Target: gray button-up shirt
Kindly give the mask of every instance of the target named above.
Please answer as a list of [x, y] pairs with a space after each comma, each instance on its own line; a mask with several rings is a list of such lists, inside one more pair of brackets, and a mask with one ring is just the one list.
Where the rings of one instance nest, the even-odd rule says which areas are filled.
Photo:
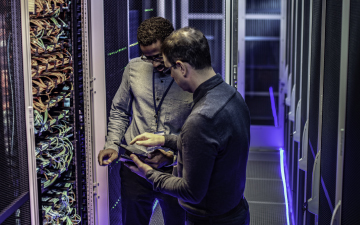
[[164, 93], [172, 80], [171, 76], [159, 72], [154, 69], [151, 63], [146, 63], [139, 58], [135, 58], [130, 61], [124, 72], [121, 84], [113, 100], [108, 125], [107, 140], [104, 149], [113, 149], [118, 151], [118, 147], [115, 143], [120, 144], [123, 137], [125, 136], [125, 141], [128, 143], [136, 136], [145, 132], [149, 132], [164, 131], [165, 135], [172, 134], [178, 134], [187, 117], [190, 114], [193, 100], [192, 94], [184, 91], [174, 82], [167, 94], [160, 108], [158, 125], [157, 127], [155, 116], [155, 108], [153, 98], [153, 72], [155, 76], [155, 99], [157, 108]]

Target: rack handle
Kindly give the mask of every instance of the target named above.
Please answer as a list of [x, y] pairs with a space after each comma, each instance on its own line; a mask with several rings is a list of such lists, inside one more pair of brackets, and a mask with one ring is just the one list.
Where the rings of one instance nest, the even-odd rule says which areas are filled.
[[295, 119], [295, 103], [296, 105], [295, 100], [296, 84], [294, 84], [292, 90], [291, 95], [290, 99], [291, 98], [290, 106], [289, 119], [290, 121], [294, 121]]
[[321, 155], [321, 151], [318, 151], [315, 160], [313, 167], [312, 182], [312, 196], [309, 200], [308, 198], [308, 211], [316, 215], [318, 215], [319, 211], [319, 199], [320, 179], [320, 167]]
[[308, 120], [307, 120], [304, 126], [304, 128], [302, 138], [302, 156], [299, 160], [299, 168], [304, 171], [306, 172], [307, 170], [307, 165], [308, 147]]
[[339, 212], [340, 214], [340, 210], [339, 210], [341, 207], [341, 199], [336, 206], [333, 212], [332, 216], [331, 223], [330, 225], [337, 225], [342, 223], [339, 223], [340, 216]]
[[296, 117], [295, 122], [295, 127], [294, 138], [293, 136], [295, 142], [300, 142], [301, 128], [301, 99], [299, 99], [296, 110], [295, 119]]

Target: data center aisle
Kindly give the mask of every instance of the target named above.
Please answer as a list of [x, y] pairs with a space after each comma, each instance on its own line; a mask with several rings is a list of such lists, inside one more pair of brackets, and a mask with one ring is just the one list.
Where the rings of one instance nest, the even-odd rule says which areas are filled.
[[[247, 168], [247, 178], [246, 183], [245, 196], [249, 204], [250, 210], [250, 225], [287, 225], [286, 208], [283, 183], [281, 173], [280, 152], [279, 150], [275, 150], [252, 148], [250, 150]], [[159, 204], [154, 204], [154, 210], [150, 225], [158, 225], [163, 224], [161, 209]]]
[[249, 158], [247, 168], [247, 178], [246, 183], [245, 196], [249, 204], [250, 212], [250, 225], [287, 225], [286, 212], [286, 208], [283, 184], [281, 173], [280, 152], [279, 150], [259, 149], [255, 148], [250, 150]]

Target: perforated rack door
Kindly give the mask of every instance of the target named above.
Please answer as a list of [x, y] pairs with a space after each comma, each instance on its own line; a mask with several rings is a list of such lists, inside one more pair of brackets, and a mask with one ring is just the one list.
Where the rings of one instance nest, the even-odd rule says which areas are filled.
[[13, 0], [9, 1], [3, 1], [0, 5], [0, 94], [0, 156], [0, 188], [1, 192], [0, 199], [0, 224], [8, 225], [19, 224], [31, 224], [29, 196], [29, 186], [28, 163], [26, 135], [24, 84], [22, 51], [21, 32], [21, 20], [20, 16], [21, 10], [21, 5], [20, 0]]
[[360, 183], [358, 161], [360, 153], [358, 150], [359, 143], [358, 142], [360, 122], [359, 118], [360, 112], [360, 104], [358, 104], [360, 95], [359, 89], [360, 81], [359, 71], [360, 67], [359, 61], [360, 57], [360, 44], [359, 40], [360, 32], [360, 25], [359, 21], [360, 15], [360, 2], [355, 0], [350, 0], [349, 48], [347, 94], [347, 100], [345, 134], [344, 166], [343, 175], [343, 190], [342, 201], [341, 224], [346, 225], [354, 224], [358, 223], [358, 206], [360, 198], [360, 191], [359, 193]]
[[326, 224], [330, 224], [332, 215], [335, 205], [335, 201], [336, 177], [337, 147], [338, 125], [339, 109], [338, 111], [339, 99], [340, 67], [341, 35], [342, 1], [326, 0], [326, 14], [325, 37], [325, 52], [324, 75], [323, 108], [321, 146], [321, 180], [319, 202], [319, 217], [318, 219], [319, 225]]
[[[315, 156], [317, 152], [318, 136], [318, 128], [319, 106], [319, 99], [320, 77], [321, 34], [322, 5], [322, 1], [312, 1], [313, 5], [312, 16], [312, 25], [311, 48], [311, 56], [310, 64], [311, 62], [310, 73], [311, 74], [310, 81], [310, 88], [309, 95], [310, 93], [309, 112], [309, 134], [308, 153], [307, 174], [306, 178], [307, 182], [306, 193], [306, 199], [311, 198], [312, 173]], [[306, 224], [310, 225], [314, 224], [315, 219], [313, 214], [308, 211], [306, 213]]]
[[[301, 106], [300, 137], [303, 137], [303, 135], [307, 135], [304, 130], [305, 124], [308, 119], [308, 95], [309, 89], [308, 91], [309, 85], [308, 80], [309, 69], [308, 64], [309, 66], [309, 46], [310, 38], [309, 40], [310, 24], [310, 6], [311, 0], [303, 0], [303, 15], [302, 38], [302, 47], [301, 64], [300, 62], [301, 68], [300, 72], [301, 74], [301, 88], [300, 92]], [[299, 169], [298, 200], [298, 212], [297, 210], [298, 217], [297, 224], [303, 224], [303, 216], [305, 212], [303, 211], [303, 207], [305, 195], [305, 188], [306, 190], [305, 184], [306, 174], [303, 170]], [[303, 146], [309, 143], [304, 143], [301, 138], [299, 149], [300, 149], [299, 157], [298, 159], [302, 158], [304, 153], [302, 152]]]

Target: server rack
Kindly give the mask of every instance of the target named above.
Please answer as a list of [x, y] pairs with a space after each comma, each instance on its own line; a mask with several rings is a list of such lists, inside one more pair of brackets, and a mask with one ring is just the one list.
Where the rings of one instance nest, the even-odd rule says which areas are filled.
[[342, 10], [342, 16], [341, 23], [342, 23], [340, 75], [339, 120], [337, 143], [337, 166], [336, 187], [335, 204], [331, 220], [331, 224], [344, 224], [344, 225], [356, 223], [358, 214], [354, 210], [360, 198], [359, 194], [355, 191], [359, 186], [359, 182], [355, 158], [359, 157], [355, 147], [357, 140], [356, 130], [359, 125], [359, 117], [358, 119], [359, 107], [356, 102], [359, 95], [357, 90], [359, 83], [359, 77], [356, 72], [359, 68], [358, 62], [359, 58], [359, 44], [356, 40], [359, 35], [359, 25], [358, 21], [360, 4], [356, 1], [350, 1], [343, 1]]
[[35, 213], [36, 203], [35, 199], [37, 194], [35, 178], [35, 161], [32, 155], [32, 150], [33, 142], [28, 139], [33, 129], [31, 118], [32, 114], [31, 99], [24, 95], [30, 89], [30, 85], [27, 85], [28, 78], [22, 74], [28, 70], [27, 65], [29, 65], [26, 59], [28, 51], [23, 48], [24, 36], [21, 35], [24, 30], [22, 17], [23, 19], [25, 5], [23, 1], [3, 1], [0, 6], [0, 25], [1, 29], [0, 42], [0, 90], [1, 94], [0, 101], [1, 106], [0, 125], [0, 149], [2, 155], [1, 162], [1, 187], [2, 193], [0, 202], [0, 224], [13, 224], [20, 223], [27, 224], [36, 223], [39, 217]]
[[[300, 71], [296, 72], [298, 63], [296, 56], [294, 66], [296, 76], [300, 73], [301, 77], [300, 82], [297, 78], [294, 93], [299, 91], [301, 98], [301, 109], [295, 112], [295, 118], [300, 118], [300, 123], [295, 122], [295, 129], [298, 133], [297, 124], [301, 124], [300, 131], [302, 139], [299, 140], [300, 150], [298, 156], [289, 154], [295, 163], [299, 158], [299, 163], [293, 170], [300, 169], [296, 186], [297, 197], [293, 203], [293, 208], [298, 207], [294, 212], [295, 224], [351, 224], [356, 223], [356, 213], [352, 209], [360, 199], [355, 189], [359, 187], [354, 159], [359, 155], [355, 150], [356, 134], [354, 129], [359, 125], [358, 108], [355, 99], [358, 94], [355, 89], [359, 83], [355, 71], [358, 67], [358, 60], [359, 45], [354, 38], [359, 35], [358, 11], [359, 5], [357, 1], [338, 1], [326, 0], [320, 1], [294, 0], [294, 4], [303, 5], [302, 33], [301, 46], [296, 48], [301, 50], [300, 58], [302, 61]], [[292, 39], [288, 36], [287, 60], [291, 68]], [[294, 16], [292, 10], [288, 7], [288, 16]], [[291, 143], [291, 135], [285, 134], [287, 141]], [[289, 174], [295, 181], [296, 174], [290, 172]], [[298, 30], [299, 20], [294, 25]], [[300, 44], [295, 39], [295, 45]], [[292, 82], [290, 74], [288, 81]]]
[[[81, 65], [81, 46], [81, 41], [76, 40], [80, 23], [80, 1], [75, 2], [67, 1], [48, 1], [36, 0], [29, 3], [30, 31], [31, 65], [32, 89], [34, 112], [35, 153], [36, 158], [39, 189], [39, 205], [40, 223], [55, 223], [60, 224], [64, 223], [77, 224], [84, 218], [83, 224], [87, 224], [83, 205], [84, 192], [82, 187], [86, 182], [86, 177], [81, 171], [81, 166], [85, 166], [86, 161], [84, 161], [80, 151], [85, 151], [84, 135], [82, 131], [84, 126], [80, 125], [83, 103], [77, 100], [82, 97], [81, 78], [79, 72]], [[74, 62], [74, 55], [77, 56]], [[74, 66], [77, 71], [74, 73]]]
[[76, 145], [77, 152], [76, 153], [76, 161], [77, 165], [76, 171], [77, 177], [77, 185], [78, 189], [77, 191], [78, 209], [79, 209], [78, 213], [82, 220], [81, 224], [88, 225], [88, 203], [89, 199], [87, 187], [90, 180], [88, 178], [88, 173], [87, 175], [89, 161], [87, 157], [91, 152], [89, 148], [86, 147], [90, 145], [86, 141], [89, 137], [86, 138], [86, 131], [88, 127], [85, 122], [87, 115], [85, 115], [85, 104], [86, 98], [84, 90], [84, 62], [87, 59], [83, 53], [87, 50], [84, 50], [84, 40], [83, 42], [84, 31], [83, 24], [85, 19], [84, 16], [84, 6], [83, 8], [84, 1], [78, 0], [73, 2], [71, 10], [72, 10], [72, 24], [73, 56], [73, 65], [75, 77], [74, 81], [75, 113], [75, 117], [77, 121], [75, 125]]
[[330, 224], [331, 219], [334, 208], [335, 198], [336, 170], [335, 164], [336, 166], [337, 152], [338, 118], [339, 114], [338, 107], [333, 107], [339, 105], [340, 62], [341, 50], [341, 34], [342, 2], [327, 0], [326, 3], [325, 41], [325, 47], [323, 91], [323, 111], [321, 120], [322, 120], [321, 148], [320, 182], [319, 193], [319, 201], [318, 224]]
[[[5, 41], [1, 48], [4, 54], [2, 66], [2, 100], [5, 112], [2, 116], [2, 120], [4, 144], [4, 155], [10, 154], [4, 166], [9, 164], [8, 179], [13, 185], [11, 192], [18, 198], [13, 199], [12, 203], [1, 209], [0, 222], [6, 224], [41, 224], [45, 223], [64, 224], [79, 224], [82, 218], [82, 224], [87, 224], [86, 217], [87, 202], [82, 200], [87, 198], [86, 189], [78, 187], [87, 183], [85, 169], [79, 169], [87, 164], [84, 156], [85, 146], [83, 117], [82, 84], [82, 64], [81, 19], [81, 1], [72, 2], [67, 0], [53, 1], [36, 0], [34, 1], [6, 1], [2, 6], [1, 16], [5, 17], [2, 21]], [[12, 194], [6, 196], [10, 201]], [[3, 201], [3, 206], [10, 203]], [[75, 40], [80, 36], [79, 41]]]
[[296, 160], [298, 162], [298, 166], [297, 173], [298, 171], [297, 198], [297, 211], [296, 209], [297, 216], [296, 220], [298, 224], [302, 224], [304, 217], [304, 202], [305, 194], [304, 189], [306, 172], [305, 165], [301, 165], [301, 160], [304, 156], [303, 155], [303, 149], [307, 142], [306, 140], [308, 135], [307, 131], [308, 107], [308, 79], [309, 75], [308, 71], [309, 57], [309, 41], [310, 13], [311, 13], [309, 0], [303, 0], [302, 3], [302, 24], [301, 33], [302, 37], [301, 39], [300, 70], [299, 72], [301, 77], [300, 80], [301, 86], [300, 84], [299, 105], [299, 109], [297, 112], [296, 131], [298, 134], [298, 154]]
[[[312, 181], [313, 172], [312, 174], [315, 157], [315, 155], [318, 151], [318, 129], [319, 107], [319, 98], [320, 76], [321, 43], [322, 33], [321, 29], [322, 27], [322, 1], [312, 1], [312, 17], [311, 28], [312, 26], [311, 35], [311, 41], [310, 77], [309, 94], [310, 98], [309, 103], [308, 133], [308, 143], [306, 143], [308, 151], [307, 156], [307, 165], [306, 188], [306, 199], [310, 199], [312, 192], [312, 187], [313, 179]], [[314, 214], [310, 213], [307, 206], [307, 203], [305, 203], [306, 209], [306, 215], [305, 224], [315, 224], [315, 219]]]

